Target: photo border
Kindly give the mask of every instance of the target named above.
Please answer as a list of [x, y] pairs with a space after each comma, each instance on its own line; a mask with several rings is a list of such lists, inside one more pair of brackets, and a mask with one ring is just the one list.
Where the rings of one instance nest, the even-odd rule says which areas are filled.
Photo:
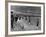
[[[27, 34], [18, 34], [16, 35], [21, 35], [19, 36], [24, 35], [33, 35], [37, 34], [35, 35], [40, 34], [44, 34], [45, 32], [45, 27], [44, 29], [45, 25], [45, 10], [44, 10], [45, 8], [45, 4], [44, 3], [40, 3], [30, 2], [21, 2], [15, 1], [17, 2], [14, 1], [10, 3], [25, 3], [36, 4], [42, 4], [43, 6], [43, 12], [44, 12], [43, 15], [44, 19], [43, 17], [43, 25], [44, 23], [43, 30], [44, 28], [43, 33], [39, 33], [29, 34], [31, 33]], [[7, 7], [6, 9], [7, 13], [5, 13], [5, 16], [8, 12], [8, 2], [9, 3], [8, 1], [5, 5], [7, 4], [6, 8]], [[7, 29], [5, 30], [7, 33], [8, 31], [6, 31], [7, 30], [8, 30], [8, 23], [7, 23]], [[8, 22], [8, 18], [7, 16], [7, 22]], [[6, 23], [6, 21], [4, 22]], [[14, 35], [15, 35], [15, 34], [14, 33]], [[5, 25], [6, 25], [6, 24], [5, 24]]]

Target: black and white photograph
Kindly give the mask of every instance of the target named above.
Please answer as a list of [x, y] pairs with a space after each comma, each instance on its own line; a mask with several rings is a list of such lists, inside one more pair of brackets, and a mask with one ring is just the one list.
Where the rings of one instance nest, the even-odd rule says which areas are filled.
[[14, 10], [12, 11], [11, 12], [11, 31], [23, 31], [36, 30], [40, 30], [41, 28], [41, 8], [40, 7], [36, 7], [26, 6], [11, 6], [11, 10]]
[[41, 4], [28, 4], [24, 3], [26, 4], [22, 3], [8, 3], [8, 28], [9, 34], [20, 34], [33, 33], [39, 33], [43, 32], [43, 5]]

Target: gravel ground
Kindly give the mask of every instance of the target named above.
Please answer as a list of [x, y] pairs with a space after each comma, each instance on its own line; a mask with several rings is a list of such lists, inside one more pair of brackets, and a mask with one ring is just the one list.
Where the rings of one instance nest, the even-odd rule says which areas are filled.
[[13, 30], [16, 31], [24, 31], [35, 30], [40, 30], [40, 29], [39, 25], [38, 27], [34, 25], [32, 25], [26, 21], [24, 20], [20, 20], [18, 21], [16, 22], [18, 23], [14, 23], [14, 27]]

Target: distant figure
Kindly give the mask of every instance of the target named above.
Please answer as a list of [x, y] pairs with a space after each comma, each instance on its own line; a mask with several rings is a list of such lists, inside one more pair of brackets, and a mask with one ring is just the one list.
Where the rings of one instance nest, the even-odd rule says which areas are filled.
[[37, 27], [39, 24], [39, 19], [37, 19]]

